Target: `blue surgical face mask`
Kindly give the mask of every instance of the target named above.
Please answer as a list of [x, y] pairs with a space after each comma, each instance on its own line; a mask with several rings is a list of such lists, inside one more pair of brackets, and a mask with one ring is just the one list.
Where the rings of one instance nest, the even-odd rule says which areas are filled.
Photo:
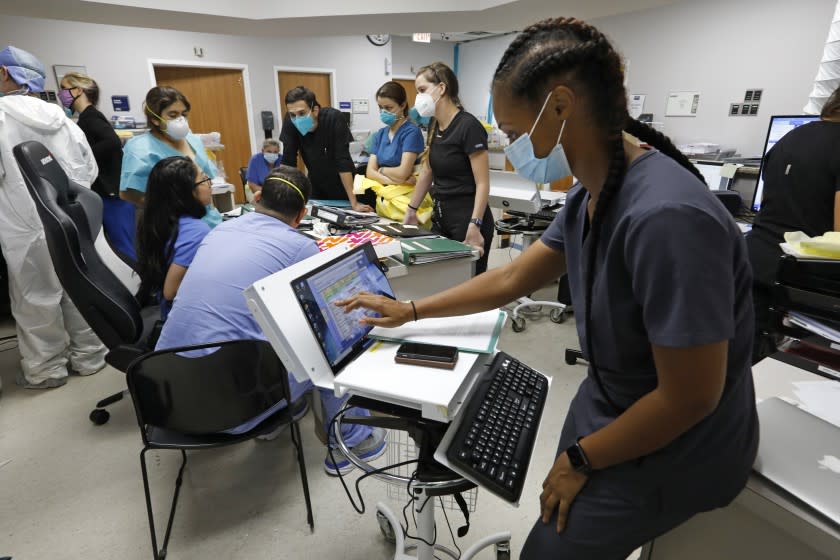
[[412, 107], [409, 111], [409, 118], [414, 122], [420, 125], [424, 126], [428, 126], [431, 120], [431, 117], [421, 117], [416, 107]]
[[558, 138], [557, 143], [548, 155], [543, 158], [536, 158], [531, 139], [531, 135], [535, 129], [544, 111], [551, 96], [550, 91], [529, 133], [523, 135], [516, 139], [512, 144], [505, 148], [507, 158], [520, 176], [538, 183], [546, 184], [566, 177], [572, 174], [564, 149], [560, 142], [566, 121], [563, 121]]
[[277, 161], [279, 157], [279, 153], [263, 153], [264, 158], [266, 162], [272, 165]]
[[292, 121], [295, 126], [302, 136], [304, 136], [311, 131], [314, 126], [314, 121], [311, 110], [307, 115], [292, 117]]
[[397, 114], [381, 109], [380, 112], [380, 119], [385, 125], [390, 126], [397, 122], [398, 118]]

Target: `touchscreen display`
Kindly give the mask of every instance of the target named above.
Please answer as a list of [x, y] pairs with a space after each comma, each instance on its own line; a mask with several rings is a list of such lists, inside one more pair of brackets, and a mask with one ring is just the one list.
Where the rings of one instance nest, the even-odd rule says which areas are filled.
[[370, 243], [366, 243], [343, 254], [336, 259], [294, 280], [292, 286], [299, 303], [331, 369], [335, 375], [348, 363], [362, 352], [371, 342], [365, 337], [373, 328], [359, 323], [360, 318], [373, 313], [369, 310], [357, 309], [348, 313], [334, 303], [362, 291], [394, 297], [393, 292]]

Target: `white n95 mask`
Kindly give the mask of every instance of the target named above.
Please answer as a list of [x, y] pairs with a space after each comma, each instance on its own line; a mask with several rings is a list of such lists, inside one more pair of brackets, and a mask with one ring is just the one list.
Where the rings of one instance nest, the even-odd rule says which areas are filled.
[[545, 158], [536, 158], [531, 136], [539, 121], [551, 96], [550, 91], [529, 133], [524, 134], [518, 138], [510, 145], [505, 148], [505, 155], [520, 176], [535, 182], [545, 184], [573, 175], [564, 150], [560, 142], [566, 122], [565, 120], [561, 126], [556, 145]]
[[421, 117], [430, 117], [434, 116], [436, 102], [430, 93], [426, 92], [427, 93], [418, 93], [415, 99], [414, 107]]
[[164, 132], [173, 140], [179, 141], [187, 137], [187, 136], [191, 131], [187, 120], [185, 116], [180, 116], [171, 120], [165, 120], [166, 126]]

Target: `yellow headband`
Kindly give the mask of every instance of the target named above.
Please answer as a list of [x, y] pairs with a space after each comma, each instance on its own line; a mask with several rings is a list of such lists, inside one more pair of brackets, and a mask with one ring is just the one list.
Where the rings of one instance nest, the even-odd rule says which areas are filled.
[[304, 204], [307, 202], [301, 190], [295, 185], [291, 182], [283, 178], [279, 177], [270, 177], [266, 180], [273, 180], [280, 181], [286, 184], [294, 189], [300, 196]]

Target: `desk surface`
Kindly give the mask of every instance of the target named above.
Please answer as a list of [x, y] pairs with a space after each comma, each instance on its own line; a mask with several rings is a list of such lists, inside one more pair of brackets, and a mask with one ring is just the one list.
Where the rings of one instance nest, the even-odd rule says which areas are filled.
[[[823, 377], [772, 358], [766, 358], [753, 367], [753, 375], [757, 399], [762, 400], [774, 397], [781, 397], [801, 405], [795, 391], [795, 383], [803, 381], [826, 381]], [[748, 482], [747, 488], [757, 495], [800, 519], [812, 530], [816, 532], [817, 537], [840, 542], [840, 524], [831, 522], [806, 505], [775, 488], [761, 476], [753, 473]], [[755, 503], [755, 496], [742, 495], [736, 500], [746, 505]]]
[[343, 394], [347, 392], [365, 397], [384, 401], [419, 410], [424, 418], [447, 423], [456, 415], [473, 381], [469, 376], [474, 375], [473, 366], [480, 358], [482, 364], [487, 362], [487, 354], [483, 355], [460, 352], [457, 366], [452, 370], [394, 363], [394, 359], [399, 343], [376, 343], [341, 372], [335, 379], [336, 393]]
[[[697, 515], [686, 523], [645, 545], [641, 559], [646, 560], [706, 560], [710, 558], [760, 558], [764, 560], [813, 559], [824, 560], [840, 558], [840, 526], [832, 523], [798, 500], [775, 487], [761, 476], [753, 473], [748, 480], [747, 486], [729, 506]], [[794, 383], [825, 379], [775, 359], [767, 358], [752, 367], [757, 399], [781, 397], [797, 402]]]
[[773, 397], [783, 397], [800, 404], [794, 392], [794, 383], [804, 381], [826, 380], [825, 378], [783, 362], [772, 358], [766, 358], [753, 367], [753, 374], [756, 396], [757, 400], [762, 400]]

